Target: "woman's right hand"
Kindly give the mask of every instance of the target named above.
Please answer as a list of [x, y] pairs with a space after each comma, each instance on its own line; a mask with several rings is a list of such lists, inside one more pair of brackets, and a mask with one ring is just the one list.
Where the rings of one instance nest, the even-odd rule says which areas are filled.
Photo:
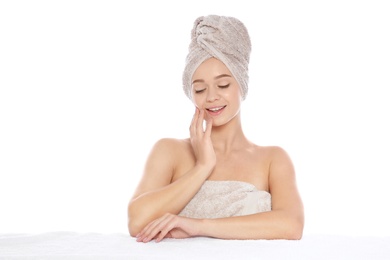
[[207, 129], [203, 130], [203, 121], [205, 117], [205, 110], [199, 110], [197, 107], [191, 123], [190, 130], [190, 137], [191, 143], [196, 159], [196, 164], [200, 166], [210, 167], [211, 169], [215, 167], [216, 161], [216, 156], [211, 139], [212, 122], [211, 118], [206, 121], [206, 128]]

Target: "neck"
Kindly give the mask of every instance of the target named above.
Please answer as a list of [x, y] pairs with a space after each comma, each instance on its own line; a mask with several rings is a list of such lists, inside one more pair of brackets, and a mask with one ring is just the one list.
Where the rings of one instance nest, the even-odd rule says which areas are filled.
[[242, 148], [248, 141], [245, 136], [242, 129], [241, 123], [240, 114], [238, 114], [231, 120], [228, 123], [221, 126], [213, 126], [212, 132], [211, 134], [211, 138], [215, 152], [221, 154], [228, 154], [233, 151]]

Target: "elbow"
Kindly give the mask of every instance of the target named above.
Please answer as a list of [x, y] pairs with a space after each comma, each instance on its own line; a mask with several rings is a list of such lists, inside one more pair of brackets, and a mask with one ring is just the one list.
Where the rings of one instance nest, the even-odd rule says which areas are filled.
[[145, 208], [137, 206], [137, 203], [131, 202], [130, 202], [128, 206], [128, 231], [130, 235], [130, 236], [135, 237], [141, 232], [148, 223], [153, 220], [153, 217]]
[[130, 235], [130, 236], [135, 237], [142, 231], [143, 226], [144, 225], [137, 220], [140, 218], [136, 215], [140, 215], [138, 214], [134, 214], [134, 210], [131, 205], [130, 203], [128, 206], [128, 231]]
[[303, 235], [303, 228], [302, 228], [298, 226], [298, 227], [291, 228], [291, 229], [288, 233], [286, 237], [286, 239], [291, 240], [301, 240], [301, 239]]
[[304, 223], [303, 218], [297, 218], [297, 219], [290, 220], [288, 225], [286, 228], [285, 239], [290, 240], [301, 240], [301, 239], [303, 235]]
[[302, 236], [303, 236], [304, 222], [304, 215], [299, 213], [293, 213], [289, 212], [291, 213], [280, 215], [274, 223], [275, 224], [271, 230], [273, 230], [273, 234], [270, 237], [270, 239], [297, 240], [301, 240]]
[[134, 224], [134, 220], [133, 222], [129, 217], [128, 224], [128, 230], [131, 237], [135, 237], [140, 233], [142, 229], [138, 225]]

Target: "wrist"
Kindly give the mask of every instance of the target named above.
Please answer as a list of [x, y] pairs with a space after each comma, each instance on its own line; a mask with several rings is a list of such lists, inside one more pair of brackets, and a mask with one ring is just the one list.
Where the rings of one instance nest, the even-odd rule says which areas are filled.
[[197, 162], [195, 166], [195, 167], [199, 173], [200, 172], [204, 173], [208, 176], [209, 176], [213, 170], [215, 166], [214, 164], [208, 163], [203, 163]]
[[206, 237], [210, 236], [209, 229], [210, 219], [199, 219], [199, 223], [197, 232], [197, 236], [201, 236]]

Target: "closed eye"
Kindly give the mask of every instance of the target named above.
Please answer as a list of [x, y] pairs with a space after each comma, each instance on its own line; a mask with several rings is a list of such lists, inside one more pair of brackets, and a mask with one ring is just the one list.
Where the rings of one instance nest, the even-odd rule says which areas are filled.
[[195, 92], [196, 94], [201, 93], [206, 89], [201, 89], [199, 90], [195, 90]]
[[231, 85], [229, 84], [225, 84], [227, 85], [219, 85], [219, 88], [227, 88]]

